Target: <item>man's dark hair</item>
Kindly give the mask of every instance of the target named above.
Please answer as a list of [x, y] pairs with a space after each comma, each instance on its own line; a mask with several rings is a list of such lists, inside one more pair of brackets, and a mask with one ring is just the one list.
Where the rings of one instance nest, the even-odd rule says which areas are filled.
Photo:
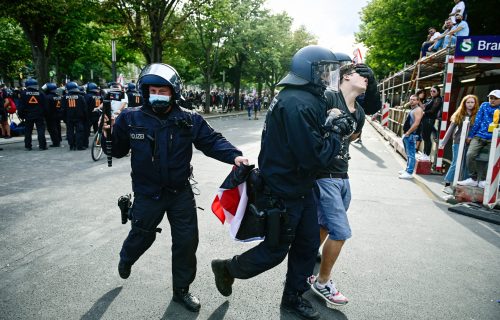
[[340, 83], [344, 82], [343, 81], [343, 76], [351, 74], [355, 72], [355, 64], [345, 64], [347, 65], [343, 65], [340, 69]]
[[429, 33], [431, 30], [436, 30], [434, 31], [438, 30], [434, 27], [429, 27], [428, 29]]

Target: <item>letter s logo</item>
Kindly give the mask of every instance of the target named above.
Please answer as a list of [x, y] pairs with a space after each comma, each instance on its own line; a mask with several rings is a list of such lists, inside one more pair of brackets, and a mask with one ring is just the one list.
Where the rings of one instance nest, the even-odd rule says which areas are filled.
[[466, 52], [470, 52], [474, 47], [474, 43], [469, 39], [470, 40], [465, 40], [461, 43], [460, 47], [461, 51]]

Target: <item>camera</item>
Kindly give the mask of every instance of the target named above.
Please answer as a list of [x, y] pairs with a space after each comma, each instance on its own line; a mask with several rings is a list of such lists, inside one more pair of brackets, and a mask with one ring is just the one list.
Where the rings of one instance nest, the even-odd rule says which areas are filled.
[[119, 101], [120, 101], [125, 98], [125, 94], [121, 89], [117, 88], [111, 88], [109, 89], [105, 89], [103, 90], [104, 96], [104, 102]]

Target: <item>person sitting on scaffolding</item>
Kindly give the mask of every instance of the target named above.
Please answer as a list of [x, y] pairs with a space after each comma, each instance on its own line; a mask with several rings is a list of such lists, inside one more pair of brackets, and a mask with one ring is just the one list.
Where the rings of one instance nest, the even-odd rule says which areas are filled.
[[[491, 143], [493, 130], [489, 130], [490, 124], [494, 124], [498, 125], [498, 118], [500, 114], [500, 90], [497, 89], [490, 92], [488, 96], [489, 102], [482, 103], [476, 116], [475, 122], [470, 131], [466, 140], [469, 145], [466, 157], [466, 162], [470, 178], [457, 182], [458, 185], [484, 188], [486, 183], [486, 163], [483, 161], [478, 161], [477, 158], [483, 149], [485, 148], [489, 150]], [[493, 121], [495, 112], [497, 117], [496, 121]]]
[[455, 18], [456, 23], [452, 28], [447, 34], [444, 39], [443, 46], [443, 48], [447, 48], [448, 46], [452, 46], [451, 47], [455, 46], [456, 40], [458, 36], [468, 36], [469, 34], [469, 27], [466, 21], [463, 21], [463, 18], [461, 14], [457, 14], [456, 13]]
[[453, 26], [453, 21], [452, 23], [451, 19], [446, 19], [442, 27], [443, 31], [440, 35], [435, 38], [433, 44], [426, 49], [430, 52], [436, 52], [443, 48], [442, 47], [445, 36], [449, 33]]
[[429, 27], [428, 32], [428, 36], [426, 41], [424, 42], [423, 43], [421, 49], [421, 57], [427, 56], [426, 55], [430, 46], [432, 46], [435, 42], [437, 37], [438, 37], [442, 34], [439, 32], [437, 32], [435, 27]]

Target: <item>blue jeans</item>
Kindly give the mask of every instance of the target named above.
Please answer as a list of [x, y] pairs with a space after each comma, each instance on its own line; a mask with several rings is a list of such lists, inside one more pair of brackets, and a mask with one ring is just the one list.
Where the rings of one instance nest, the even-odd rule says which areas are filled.
[[316, 180], [317, 188], [314, 189], [315, 193], [315, 198], [318, 208], [318, 221], [319, 225], [328, 231], [329, 237], [332, 240], [348, 240], [351, 236], [351, 231], [347, 215], [347, 211], [351, 201], [351, 193], [349, 179], [335, 178], [324, 178]]
[[[458, 158], [459, 144], [453, 144], [452, 147], [452, 161], [444, 180], [447, 183], [452, 183], [454, 178], [456, 167], [457, 162]], [[465, 164], [465, 160], [462, 163], [462, 178], [458, 178], [464, 180], [469, 177], [467, 168]], [[464, 154], [466, 154], [467, 150], [467, 146], [465, 146], [464, 150]]]
[[455, 46], [456, 40], [456, 36], [452, 35], [451, 36], [447, 35], [444, 39], [443, 48], [446, 48], [450, 43], [451, 40], [451, 45], [452, 47]]
[[415, 168], [416, 162], [416, 145], [417, 135], [413, 134], [410, 134], [407, 138], [406, 135], [403, 139], [404, 148], [407, 155], [407, 167], [406, 169], [407, 173], [412, 174]]
[[442, 47], [443, 43], [443, 39], [445, 38], [440, 38], [442, 39], [437, 40], [433, 47], [432, 51], [439, 51]]

